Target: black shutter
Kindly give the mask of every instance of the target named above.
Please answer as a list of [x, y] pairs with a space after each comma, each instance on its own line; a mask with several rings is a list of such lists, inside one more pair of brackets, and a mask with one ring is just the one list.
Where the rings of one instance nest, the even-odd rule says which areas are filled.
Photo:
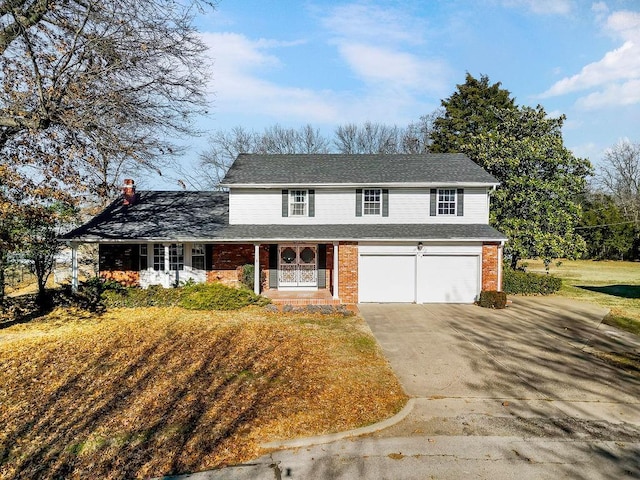
[[315, 190], [311, 189], [309, 190], [308, 191], [308, 216], [310, 217], [314, 217], [315, 215]]
[[464, 190], [462, 189], [457, 189], [457, 216], [464, 216]]
[[430, 216], [436, 216], [437, 210], [437, 189], [431, 189], [430, 192]]
[[356, 214], [355, 212], [356, 217], [361, 217], [362, 215], [362, 189], [356, 189]]
[[288, 190], [284, 189], [282, 191], [282, 217], [288, 217], [288, 202], [289, 194]]
[[382, 189], [382, 216], [384, 217], [388, 217], [389, 215], [389, 190], [387, 189]]
[[213, 270], [213, 250], [214, 246], [211, 244], [206, 244], [205, 247], [205, 268], [208, 272], [209, 271]]
[[326, 288], [326, 244], [319, 244], [318, 247], [318, 288]]
[[269, 288], [277, 288], [277, 279], [278, 271], [277, 273], [278, 253], [278, 246], [275, 244], [270, 244], [269, 247]]

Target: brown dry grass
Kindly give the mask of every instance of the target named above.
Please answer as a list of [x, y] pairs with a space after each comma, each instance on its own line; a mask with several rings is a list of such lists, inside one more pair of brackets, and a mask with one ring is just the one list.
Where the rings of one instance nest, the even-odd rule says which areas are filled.
[[100, 317], [59, 309], [41, 320], [0, 330], [0, 477], [4, 479], [31, 478], [137, 478], [202, 470], [245, 461], [260, 454], [259, 442], [344, 430], [374, 422], [398, 412], [407, 399], [363, 321], [358, 317], [347, 318], [268, 314], [255, 307], [232, 313], [186, 311], [178, 308], [116, 309]]

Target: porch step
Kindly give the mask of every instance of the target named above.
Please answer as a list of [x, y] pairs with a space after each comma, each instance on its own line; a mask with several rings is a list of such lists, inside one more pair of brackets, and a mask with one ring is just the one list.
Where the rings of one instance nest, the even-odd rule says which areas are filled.
[[335, 299], [325, 299], [303, 298], [271, 298], [273, 304], [280, 305], [305, 306], [303, 305], [340, 305], [342, 301]]
[[280, 305], [302, 306], [307, 305], [341, 305], [342, 302], [338, 299], [334, 299], [330, 291], [326, 289], [323, 289], [311, 291], [291, 291], [270, 289], [263, 292], [262, 295], [270, 298], [273, 304]]

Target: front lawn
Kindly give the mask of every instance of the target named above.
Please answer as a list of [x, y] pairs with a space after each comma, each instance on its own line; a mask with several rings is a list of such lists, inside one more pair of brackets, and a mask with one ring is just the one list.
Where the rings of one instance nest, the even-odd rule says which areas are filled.
[[254, 306], [235, 312], [190, 311], [176, 307], [153, 308], [115, 309], [97, 317], [80, 311], [58, 309], [42, 319], [0, 330], [0, 477], [4, 479], [31, 478], [141, 478], [196, 471], [242, 462], [260, 454], [260, 442], [345, 430], [372, 423], [398, 412], [407, 399], [362, 319], [292, 314], [270, 314]]
[[[640, 335], [640, 263], [619, 261], [603, 261], [581, 260], [573, 261], [563, 260], [559, 266], [554, 263], [550, 266], [549, 273], [563, 279], [563, 287], [557, 294], [570, 298], [592, 302], [610, 309], [611, 313], [604, 321], [609, 324]], [[539, 273], [546, 273], [542, 261], [526, 260], [527, 271]]]

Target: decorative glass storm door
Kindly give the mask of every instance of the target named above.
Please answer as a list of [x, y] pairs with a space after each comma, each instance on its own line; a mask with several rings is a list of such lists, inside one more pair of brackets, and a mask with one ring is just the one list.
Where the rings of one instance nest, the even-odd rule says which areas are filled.
[[278, 251], [279, 255], [278, 284], [279, 287], [317, 287], [317, 245], [279, 245]]

